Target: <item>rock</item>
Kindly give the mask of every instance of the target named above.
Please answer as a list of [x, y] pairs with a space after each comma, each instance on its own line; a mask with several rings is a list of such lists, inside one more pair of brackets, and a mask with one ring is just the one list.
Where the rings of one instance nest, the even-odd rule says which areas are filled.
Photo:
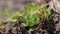
[[49, 3], [50, 8], [54, 10], [56, 12], [60, 14], [60, 0], [51, 0]]

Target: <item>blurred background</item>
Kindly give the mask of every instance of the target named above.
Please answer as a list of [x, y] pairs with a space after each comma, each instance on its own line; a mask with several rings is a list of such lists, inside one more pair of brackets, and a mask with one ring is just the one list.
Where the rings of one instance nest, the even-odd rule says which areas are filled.
[[35, 3], [37, 1], [35, 0], [0, 0], [0, 20], [4, 20], [8, 18], [5, 14], [6, 13], [5, 10], [6, 6], [9, 8], [13, 8], [13, 11], [12, 9], [11, 14], [15, 13], [17, 11], [21, 11], [19, 12], [23, 11], [24, 7], [25, 7], [30, 3]]

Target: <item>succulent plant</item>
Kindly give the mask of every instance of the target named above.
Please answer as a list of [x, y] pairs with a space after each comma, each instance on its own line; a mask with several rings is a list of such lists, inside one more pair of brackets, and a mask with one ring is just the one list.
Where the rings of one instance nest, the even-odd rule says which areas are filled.
[[[41, 4], [37, 3], [33, 5], [31, 4], [27, 7], [25, 8], [20, 18], [20, 20], [24, 26], [33, 26], [39, 24], [39, 19], [43, 17], [44, 18], [47, 20], [50, 18], [48, 18], [50, 14], [50, 11], [46, 8], [47, 4], [39, 5]], [[42, 12], [43, 12], [43, 13], [42, 14]]]

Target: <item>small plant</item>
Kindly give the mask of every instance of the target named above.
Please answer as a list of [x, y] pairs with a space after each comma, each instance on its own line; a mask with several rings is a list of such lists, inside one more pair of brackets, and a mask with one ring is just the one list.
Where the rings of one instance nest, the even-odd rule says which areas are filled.
[[40, 16], [38, 13], [40, 7], [38, 6], [41, 6], [37, 3], [34, 5], [30, 4], [29, 6], [24, 9], [23, 14], [20, 18], [21, 21], [24, 26], [33, 26], [39, 24], [39, 20]]
[[40, 18], [42, 18], [42, 17], [46, 19], [47, 20], [49, 20], [49, 18], [48, 18], [50, 14], [50, 11], [46, 8], [47, 4], [39, 5], [41, 4], [37, 3], [33, 5], [31, 4], [27, 7], [25, 8], [21, 16], [20, 15], [20, 20], [22, 23], [22, 25], [27, 26], [32, 26], [40, 24], [39, 23]]
[[[38, 25], [40, 25], [40, 18], [43, 18], [48, 21], [50, 19], [49, 17], [51, 13], [50, 10], [47, 9], [47, 7], [46, 8], [47, 4], [43, 4], [41, 5], [39, 3], [36, 3], [36, 4], [29, 4], [28, 7], [25, 8], [25, 7], [22, 13], [19, 12], [16, 12], [17, 13], [11, 14], [11, 12], [13, 9], [11, 9], [7, 7], [7, 8], [5, 8], [6, 14], [8, 17], [12, 19], [12, 22], [15, 19], [19, 20], [15, 22], [15, 21], [11, 25], [13, 24], [13, 26], [12, 27], [14, 27], [13, 29], [16, 27], [19, 30], [21, 30], [18, 28], [17, 27], [21, 27], [20, 25], [23, 25], [24, 26], [22, 30], [24, 30], [24, 27], [27, 29], [28, 28], [29, 30], [28, 31], [31, 32], [35, 30], [35, 27], [37, 27]], [[4, 25], [8, 24], [9, 25], [9, 23], [11, 23], [9, 20], [8, 22], [5, 22], [5, 24], [3, 24], [2, 22], [0, 22], [0, 27], [4, 26]], [[17, 24], [17, 23], [19, 23]], [[21, 24], [19, 25], [19, 24]], [[16, 25], [16, 26], [15, 26]]]
[[10, 12], [12, 10], [7, 9], [4, 11], [7, 11], [7, 15], [12, 19], [18, 19], [16, 18], [20, 17], [20, 21], [22, 22], [22, 26], [23, 25], [26, 27], [27, 26], [31, 27], [32, 26], [38, 25], [40, 20], [40, 18], [46, 18], [44, 19], [49, 20], [49, 15], [51, 14], [49, 10], [46, 8], [47, 4], [43, 4], [41, 5], [38, 3], [37, 3], [33, 5], [31, 4], [29, 4], [28, 7], [24, 8], [23, 12], [21, 14], [18, 12], [17, 12], [12, 15]]
[[24, 8], [24, 9], [22, 13], [18, 12], [17, 12], [13, 14], [11, 14], [12, 9], [7, 8], [5, 9], [6, 13], [7, 14], [9, 18], [14, 19], [18, 19], [19, 16], [20, 18], [21, 24], [25, 27], [31, 27], [33, 28], [29, 30], [32, 31], [30, 30], [34, 29], [35, 24], [36, 25], [39, 25], [40, 21], [40, 18], [45, 18], [47, 20], [51, 19], [49, 17], [50, 13], [51, 14], [50, 10], [49, 10], [46, 8], [47, 4], [43, 4], [41, 5], [38, 3], [35, 4], [33, 5], [34, 4], [29, 4], [28, 7]]

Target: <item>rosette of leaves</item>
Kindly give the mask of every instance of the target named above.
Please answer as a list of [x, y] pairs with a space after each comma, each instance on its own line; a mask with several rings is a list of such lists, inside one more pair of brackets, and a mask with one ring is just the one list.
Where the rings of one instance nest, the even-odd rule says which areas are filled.
[[34, 4], [29, 4], [28, 7], [24, 8], [24, 9], [22, 13], [21, 15], [19, 12], [17, 12], [13, 14], [9, 13], [12, 11], [9, 9], [7, 7], [5, 11], [7, 11], [7, 15], [12, 19], [17, 19], [20, 15], [20, 20], [22, 23], [22, 25], [27, 26], [34, 26], [39, 24], [40, 17], [41, 19], [42, 17], [46, 19], [47, 20], [49, 20], [49, 15], [51, 14], [49, 10], [46, 8], [47, 4], [43, 4], [41, 5], [38, 3]]
[[[33, 5], [31, 4], [27, 7], [25, 8], [21, 16], [20, 15], [20, 20], [22, 23], [22, 25], [27, 26], [34, 26], [39, 24], [40, 17], [41, 19], [42, 17], [46, 19], [46, 20], [50, 19], [47, 17], [50, 15], [50, 11], [49, 10], [48, 11], [46, 7], [47, 5], [48, 4], [39, 5], [41, 4], [37, 3]], [[43, 13], [42, 14], [42, 12], [43, 12]]]

